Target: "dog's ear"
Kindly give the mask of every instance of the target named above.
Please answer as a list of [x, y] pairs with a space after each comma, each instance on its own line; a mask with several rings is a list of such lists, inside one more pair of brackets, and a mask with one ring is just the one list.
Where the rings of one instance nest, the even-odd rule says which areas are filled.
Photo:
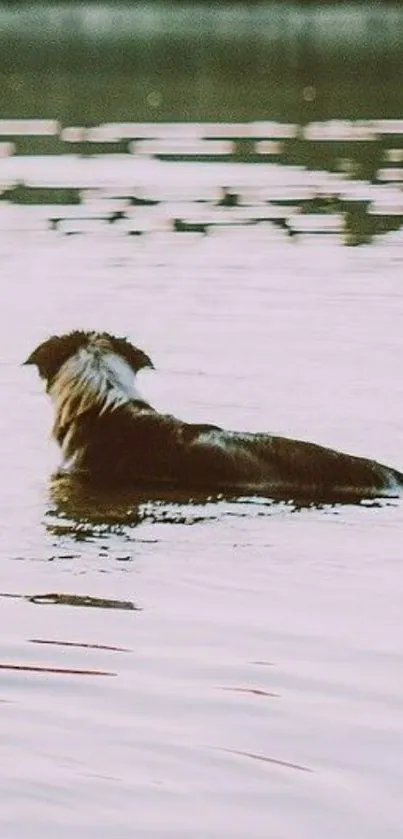
[[38, 346], [22, 364], [29, 365], [36, 365], [38, 369], [40, 376], [48, 382], [50, 382], [58, 372], [63, 364], [83, 346], [88, 342], [88, 336], [86, 332], [76, 331], [66, 335], [60, 336], [53, 336]]
[[130, 343], [127, 339], [110, 336], [110, 340], [114, 351], [125, 359], [136, 374], [141, 369], [147, 368], [154, 369], [154, 365], [148, 355], [141, 350]]

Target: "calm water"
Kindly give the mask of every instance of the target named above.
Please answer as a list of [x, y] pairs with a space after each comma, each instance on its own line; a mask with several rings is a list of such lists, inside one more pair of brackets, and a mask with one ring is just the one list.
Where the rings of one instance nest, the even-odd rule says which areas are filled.
[[[207, 236], [156, 231], [142, 237], [124, 237], [115, 226], [72, 237], [52, 230], [22, 230], [23, 209], [19, 224], [2, 236], [0, 250], [3, 299], [0, 318], [2, 391], [1, 576], [2, 597], [0, 814], [4, 837], [102, 836], [199, 837], [307, 837], [401, 837], [402, 738], [401, 545], [403, 510], [400, 502], [371, 506], [295, 510], [292, 504], [273, 504], [264, 500], [183, 505], [153, 501], [72, 499], [68, 492], [52, 490], [49, 478], [58, 456], [48, 439], [52, 411], [32, 369], [19, 366], [32, 347], [50, 333], [82, 326], [104, 328], [129, 336], [153, 356], [158, 372], [143, 375], [143, 392], [159, 406], [190, 419], [213, 420], [232, 427], [274, 430], [331, 444], [403, 467], [402, 302], [402, 246], [387, 238], [357, 249], [345, 248], [337, 235], [305, 235], [293, 240], [272, 226], [222, 228]], [[139, 609], [86, 607], [70, 595], [135, 604]]]
[[[35, 345], [50, 334], [77, 328], [104, 329], [128, 337], [151, 355], [157, 372], [142, 374], [142, 391], [157, 407], [194, 421], [210, 421], [238, 429], [267, 430], [311, 440], [382, 460], [403, 470], [402, 295], [402, 124], [323, 124], [323, 119], [398, 119], [402, 108], [400, 16], [393, 7], [369, 13], [357, 4], [344, 4], [343, 28], [334, 8], [302, 16], [291, 2], [254, 14], [240, 3], [234, 12], [198, 9], [198, 28], [178, 5], [163, 13], [137, 6], [135, 17], [121, 4], [112, 19], [106, 6], [18, 6], [0, 10], [2, 58], [0, 96], [0, 387], [0, 442], [3, 477], [0, 486], [0, 835], [6, 839], [132, 839], [400, 839], [402, 822], [403, 744], [401, 607], [403, 502], [301, 509], [259, 498], [234, 502], [82, 495], [72, 486], [51, 481], [60, 456], [49, 438], [53, 413], [34, 370], [20, 365]], [[292, 125], [277, 148], [278, 126], [234, 127], [231, 136], [273, 143], [258, 165], [240, 161], [232, 146], [226, 162], [173, 161], [178, 134], [197, 144], [207, 129], [172, 126], [145, 130], [146, 146], [126, 147], [139, 130], [127, 124], [165, 120], [281, 120]], [[75, 126], [124, 121], [116, 130], [117, 148], [80, 147]], [[6, 121], [18, 117], [61, 121], [36, 134]], [[240, 197], [236, 207], [217, 206], [224, 186]], [[309, 154], [287, 148], [297, 135]], [[308, 122], [304, 138], [295, 126]], [[137, 204], [133, 196], [158, 203]]]

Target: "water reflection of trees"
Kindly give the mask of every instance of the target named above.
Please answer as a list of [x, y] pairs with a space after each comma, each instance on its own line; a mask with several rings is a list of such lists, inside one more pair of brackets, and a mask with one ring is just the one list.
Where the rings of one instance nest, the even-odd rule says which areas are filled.
[[397, 83], [403, 68], [403, 11], [393, 4], [355, 3], [219, 3], [194, 6], [183, 4], [122, 4], [99, 7], [97, 3], [47, 4], [11, 3], [0, 9], [1, 90], [0, 97], [1, 111], [9, 117], [51, 114], [66, 124], [96, 124], [105, 120], [173, 120], [177, 119], [210, 120], [279, 119], [290, 121], [308, 121], [315, 119], [397, 116], [402, 112], [403, 88]]

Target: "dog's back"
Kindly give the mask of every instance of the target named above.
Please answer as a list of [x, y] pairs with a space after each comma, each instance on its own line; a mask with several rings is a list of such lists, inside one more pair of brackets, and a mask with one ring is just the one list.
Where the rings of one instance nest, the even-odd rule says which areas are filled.
[[348, 455], [311, 443], [271, 435], [231, 432], [213, 426], [184, 423], [172, 416], [160, 414], [144, 403], [133, 402], [115, 411], [101, 414], [89, 409], [73, 426], [74, 431], [70, 433], [71, 456], [75, 459], [75, 467], [99, 481], [117, 484], [150, 485], [161, 483], [179, 487], [222, 491], [265, 492], [275, 496], [329, 498], [371, 497], [397, 491], [400, 474], [374, 461]]

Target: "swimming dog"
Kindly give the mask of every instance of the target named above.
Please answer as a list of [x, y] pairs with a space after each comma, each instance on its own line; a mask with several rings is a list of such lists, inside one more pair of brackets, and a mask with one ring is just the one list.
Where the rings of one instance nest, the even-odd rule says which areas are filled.
[[74, 331], [68, 334], [51, 337], [35, 349], [24, 364], [36, 365], [55, 407], [53, 435], [62, 450], [65, 469], [98, 485], [140, 488], [162, 486], [193, 492], [245, 494], [256, 493], [282, 499], [299, 498], [318, 500], [353, 500], [399, 495], [403, 488], [403, 474], [376, 461], [343, 453], [312, 443], [264, 433], [245, 433], [225, 430], [216, 425], [187, 423], [173, 416], [160, 413], [141, 397], [135, 377], [140, 370], [154, 367], [149, 357], [125, 338], [117, 338], [105, 332]]

